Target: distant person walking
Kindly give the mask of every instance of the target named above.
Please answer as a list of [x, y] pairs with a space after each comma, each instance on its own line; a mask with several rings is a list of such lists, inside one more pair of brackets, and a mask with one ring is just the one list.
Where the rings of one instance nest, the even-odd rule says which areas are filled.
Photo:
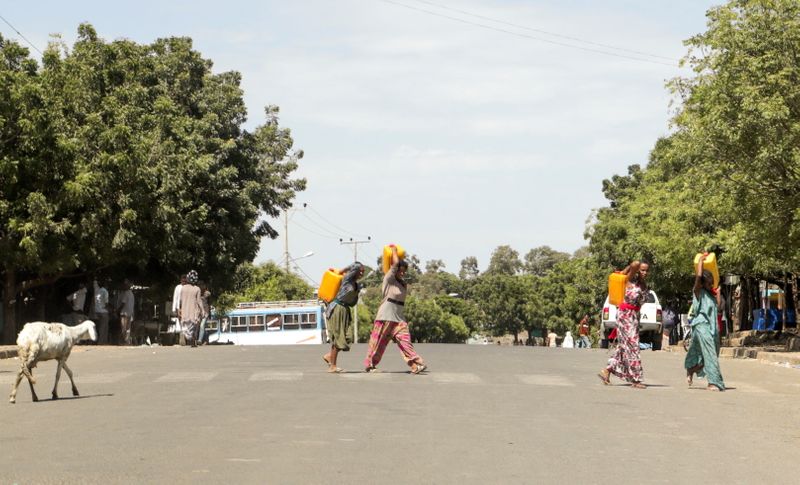
[[182, 287], [187, 283], [186, 274], [180, 276], [179, 283], [175, 287], [173, 292], [172, 307], [172, 321], [174, 325], [174, 331], [180, 333], [180, 338], [179, 338], [181, 345], [185, 345], [181, 328], [181, 324], [179, 315], [181, 299], [181, 293]]
[[707, 378], [708, 384], [707, 389], [714, 391], [724, 391], [725, 387], [718, 360], [719, 346], [719, 328], [717, 322], [718, 301], [713, 292], [713, 278], [712, 273], [702, 268], [706, 255], [704, 254], [699, 260], [696, 270], [692, 308], [693, 317], [691, 321], [691, 342], [684, 363], [686, 370], [688, 386], [692, 385], [694, 375]]
[[130, 281], [126, 278], [123, 282], [122, 290], [118, 296], [117, 305], [117, 310], [120, 320], [120, 340], [123, 345], [132, 345], [131, 331], [134, 315], [135, 299], [131, 287]]
[[197, 327], [200, 321], [205, 317], [200, 288], [197, 286], [198, 278], [197, 272], [193, 270], [187, 274], [187, 284], [181, 288], [181, 300], [179, 314], [183, 334], [187, 345], [197, 347]]
[[617, 331], [617, 346], [606, 367], [598, 374], [604, 385], [610, 385], [610, 375], [612, 374], [631, 383], [631, 387], [639, 389], [645, 389], [646, 385], [642, 383], [643, 373], [639, 345], [639, 311], [646, 298], [647, 288], [645, 281], [649, 267], [646, 263], [634, 261], [622, 271], [627, 277], [624, 300], [618, 307], [616, 327]]
[[109, 318], [108, 307], [109, 309], [109, 297], [107, 289], [105, 287], [104, 282], [98, 283], [96, 277], [93, 281], [93, 286], [94, 304], [93, 309], [97, 326], [98, 344], [103, 345], [108, 344]]
[[591, 342], [589, 336], [590, 333], [589, 316], [585, 315], [582, 319], [579, 324], [579, 339], [577, 345], [578, 348], [591, 348]]
[[199, 324], [199, 328], [198, 341], [199, 345], [204, 345], [207, 338], [205, 334], [205, 327], [210, 315], [211, 308], [210, 303], [211, 293], [207, 285], [204, 281], [200, 281], [198, 285], [201, 291], [200, 294], [203, 307], [203, 315], [204, 315]]
[[562, 348], [566, 348], [573, 349], [574, 347], [574, 340], [571, 331], [566, 331], [564, 339], [562, 343]]
[[404, 314], [404, 305], [408, 292], [407, 284], [404, 279], [408, 266], [407, 262], [399, 259], [396, 247], [392, 247], [392, 263], [391, 267], [384, 277], [382, 285], [383, 300], [378, 310], [369, 342], [369, 349], [364, 364], [367, 372], [375, 371], [390, 340], [396, 343], [412, 373], [418, 374], [427, 368], [422, 358], [417, 355], [411, 342], [411, 337]]
[[364, 267], [360, 262], [356, 262], [351, 265], [337, 272], [344, 275], [339, 289], [336, 296], [326, 309], [326, 318], [331, 347], [329, 352], [323, 356], [323, 360], [328, 364], [328, 373], [338, 373], [343, 371], [337, 365], [338, 352], [349, 351], [353, 340], [353, 323], [352, 308], [357, 304], [360, 290], [364, 285], [357, 282], [364, 275]]
[[553, 330], [549, 330], [551, 331], [547, 334], [548, 344], [549, 347], [557, 347], [557, 340], [558, 336]]

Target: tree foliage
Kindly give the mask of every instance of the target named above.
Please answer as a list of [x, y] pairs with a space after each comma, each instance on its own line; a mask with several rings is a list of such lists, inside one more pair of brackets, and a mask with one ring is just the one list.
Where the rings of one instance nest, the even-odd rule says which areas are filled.
[[7, 321], [5, 341], [14, 339], [13, 297], [23, 289], [73, 273], [88, 273], [103, 268], [118, 274], [147, 274], [149, 284], [171, 281], [180, 273], [194, 267], [218, 289], [230, 286], [235, 267], [254, 258], [261, 238], [278, 235], [262, 215], [274, 216], [291, 205], [295, 192], [304, 188], [306, 181], [290, 178], [303, 152], [292, 151], [293, 142], [288, 130], [279, 126], [277, 106], [266, 107], [267, 121], [250, 132], [242, 128], [246, 115], [238, 72], [212, 73], [212, 62], [193, 49], [191, 39], [172, 37], [141, 45], [130, 40], [103, 41], [89, 24], [82, 24], [73, 48], [51, 42], [39, 67], [18, 44], [1, 38], [0, 89], [0, 229], [0, 269], [3, 273]]

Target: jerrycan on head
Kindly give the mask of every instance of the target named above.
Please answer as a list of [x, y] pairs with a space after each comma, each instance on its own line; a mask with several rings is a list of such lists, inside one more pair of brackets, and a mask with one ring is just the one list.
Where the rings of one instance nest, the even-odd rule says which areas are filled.
[[609, 303], [618, 307], [624, 300], [624, 298], [627, 281], [627, 275], [620, 272], [614, 272], [609, 275], [608, 282], [608, 293]]
[[[712, 252], [707, 254], [703, 264], [703, 269], [711, 272], [713, 276], [713, 287], [715, 288], [719, 287], [720, 278], [719, 275], [719, 271], [716, 256], [714, 252]], [[694, 259], [694, 269], [697, 266], [703, 253], [697, 253]]]
[[[386, 245], [383, 249], [382, 263], [382, 267], [384, 274], [388, 273], [389, 269], [391, 268], [392, 258], [392, 245]], [[397, 249], [398, 256], [401, 260], [405, 258], [405, 250], [399, 245], [394, 245]]]
[[336, 296], [342, 283], [343, 275], [336, 272], [332, 267], [323, 274], [322, 280], [318, 292], [318, 297], [327, 303], [330, 303]]

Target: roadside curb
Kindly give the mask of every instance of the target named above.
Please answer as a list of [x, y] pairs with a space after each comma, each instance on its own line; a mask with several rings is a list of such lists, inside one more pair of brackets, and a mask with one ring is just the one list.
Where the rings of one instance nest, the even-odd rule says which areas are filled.
[[15, 348], [0, 348], [0, 359], [6, 359], [13, 358], [17, 357], [17, 349]]

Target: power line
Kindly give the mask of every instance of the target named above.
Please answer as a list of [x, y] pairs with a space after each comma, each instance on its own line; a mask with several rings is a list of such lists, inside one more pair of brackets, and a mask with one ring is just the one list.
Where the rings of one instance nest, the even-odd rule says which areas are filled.
[[678, 63], [669, 63], [622, 54], [586, 47], [576, 45], [521, 33], [476, 22], [471, 21], [456, 17], [409, 5], [392, 0], [380, 0], [380, 1], [435, 16], [486, 29], [547, 43], [594, 53], [636, 61], [673, 67], [678, 67]]
[[23, 39], [34, 49], [41, 55], [43, 56], [43, 52], [37, 47], [29, 40], [6, 19], [0, 15], [0, 19], [1, 19], [10, 27]]
[[303, 215], [309, 223], [313, 224], [317, 228], [330, 235], [331, 237], [340, 238], [343, 234], [332, 231], [318, 222], [311, 218], [304, 212]]
[[560, 34], [509, 22], [469, 12], [464, 10], [451, 7], [439, 3], [426, 0], [415, 0], [422, 3], [474, 17], [509, 26], [521, 29], [570, 40], [609, 49], [622, 51], [643, 56], [652, 57], [677, 62], [679, 60], [669, 57], [630, 49], [623, 47], [600, 43], [566, 35]]
[[339, 239], [338, 236], [335, 236], [323, 234], [320, 233], [310, 229], [302, 225], [296, 221], [292, 221], [293, 224], [309, 233], [325, 238], [330, 239]]
[[359, 234], [349, 231], [338, 226], [329, 221], [317, 211], [311, 205], [307, 205], [307, 208], [311, 210], [318, 217], [324, 222], [345, 234], [353, 236], [364, 237], [369, 237], [363, 234]]

